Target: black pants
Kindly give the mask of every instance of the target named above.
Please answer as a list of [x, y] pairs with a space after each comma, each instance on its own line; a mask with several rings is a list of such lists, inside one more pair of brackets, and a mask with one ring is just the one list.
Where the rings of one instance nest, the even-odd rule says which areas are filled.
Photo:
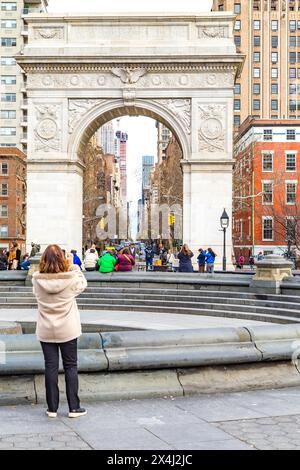
[[79, 385], [78, 381], [77, 360], [77, 339], [75, 339], [65, 343], [49, 343], [41, 342], [43, 352], [45, 361], [45, 375], [46, 395], [46, 399], [49, 411], [53, 412], [57, 412], [59, 405], [59, 392], [58, 383], [59, 361], [59, 349], [60, 349], [62, 357], [64, 372], [65, 372], [66, 390], [67, 399], [70, 411], [80, 408], [80, 403], [78, 395], [78, 391]]

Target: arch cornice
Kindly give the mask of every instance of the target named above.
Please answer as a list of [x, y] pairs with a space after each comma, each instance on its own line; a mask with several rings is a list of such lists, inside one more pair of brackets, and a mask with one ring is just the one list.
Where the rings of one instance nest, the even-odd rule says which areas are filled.
[[[82, 160], [84, 148], [97, 129], [111, 120], [125, 115], [150, 117], [159, 121], [166, 125], [174, 134], [177, 138], [183, 153], [183, 160], [188, 160], [191, 153], [190, 131], [188, 131], [186, 121], [185, 123], [166, 106], [166, 101], [179, 101], [176, 99], [173, 100], [171, 99], [136, 99], [132, 105], [125, 104], [123, 99], [119, 99], [95, 100], [95, 105], [80, 117], [79, 122], [75, 125], [70, 137], [69, 142], [68, 153], [71, 160]], [[87, 102], [88, 100], [77, 100], [69, 100], [69, 103], [74, 102]], [[180, 101], [189, 102], [191, 116], [191, 101], [187, 99]]]

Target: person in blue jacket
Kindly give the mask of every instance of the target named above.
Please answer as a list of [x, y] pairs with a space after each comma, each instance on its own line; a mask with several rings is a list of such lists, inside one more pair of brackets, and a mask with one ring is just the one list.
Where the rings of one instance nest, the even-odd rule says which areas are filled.
[[211, 248], [208, 248], [207, 252], [206, 250], [206, 257], [207, 271], [208, 273], [212, 273], [214, 272], [214, 268], [215, 260], [216, 256], [217, 256]]
[[71, 250], [71, 252], [73, 256], [73, 263], [74, 265], [78, 265], [81, 270], [82, 268], [82, 262], [78, 255], [77, 256], [77, 251], [75, 250]]
[[198, 262], [199, 269], [199, 273], [204, 273], [205, 271], [206, 256], [206, 252], [201, 248], [199, 250], [199, 254], [197, 258]]
[[194, 255], [190, 249], [189, 248], [187, 244], [184, 244], [181, 250], [177, 256], [179, 260], [179, 272], [183, 273], [193, 273], [193, 268], [192, 261], [191, 261]]

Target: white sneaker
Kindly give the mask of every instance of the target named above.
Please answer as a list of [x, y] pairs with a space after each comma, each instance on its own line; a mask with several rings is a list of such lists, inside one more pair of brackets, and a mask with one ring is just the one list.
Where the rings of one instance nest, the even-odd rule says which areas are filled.
[[46, 413], [49, 418], [57, 418], [57, 412], [51, 412], [48, 410], [47, 409]]
[[69, 418], [77, 418], [87, 415], [87, 411], [85, 409], [81, 408], [80, 408], [76, 410], [71, 410], [69, 413]]

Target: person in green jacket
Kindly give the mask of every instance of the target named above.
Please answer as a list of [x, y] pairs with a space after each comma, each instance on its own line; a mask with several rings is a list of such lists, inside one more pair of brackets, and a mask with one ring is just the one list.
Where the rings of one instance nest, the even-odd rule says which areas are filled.
[[115, 257], [114, 257], [112, 252], [108, 251], [99, 259], [98, 264], [99, 268], [99, 272], [104, 273], [109, 273], [114, 271], [115, 267], [117, 262]]

